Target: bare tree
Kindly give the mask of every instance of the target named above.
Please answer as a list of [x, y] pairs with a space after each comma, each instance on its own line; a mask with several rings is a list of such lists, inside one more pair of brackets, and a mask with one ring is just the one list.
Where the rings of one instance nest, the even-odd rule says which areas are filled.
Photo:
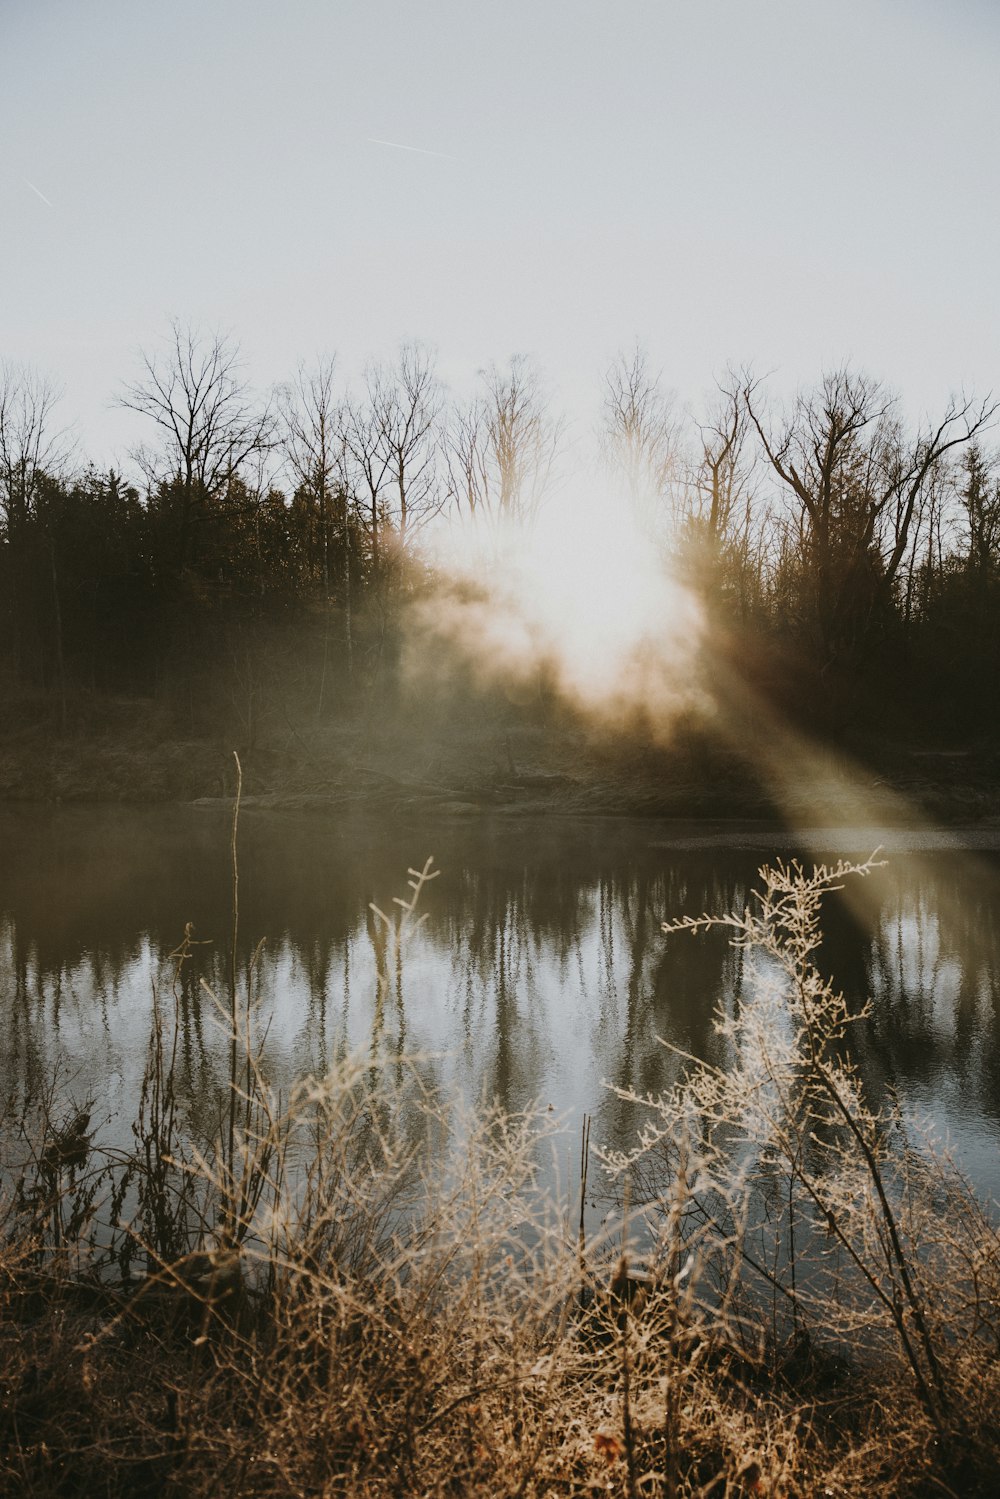
[[35, 510], [40, 481], [44, 475], [55, 478], [63, 470], [70, 455], [71, 445], [65, 431], [52, 431], [52, 414], [61, 392], [45, 377], [27, 366], [5, 363], [0, 366], [0, 508], [5, 536], [10, 544], [16, 545]]
[[747, 380], [738, 374], [731, 372], [717, 387], [717, 395], [703, 423], [697, 422], [700, 451], [692, 486], [696, 499], [692, 510], [713, 547], [721, 548], [727, 539], [746, 530], [750, 503], [750, 487], [755, 459], [745, 451], [750, 418], [742, 395]]
[[311, 371], [300, 365], [295, 381], [279, 390], [284, 452], [297, 489], [318, 521], [323, 589], [327, 601], [331, 593], [331, 527], [339, 540], [342, 554], [342, 604], [345, 660], [349, 677], [353, 658], [351, 564], [351, 498], [345, 470], [346, 442], [344, 434], [345, 415], [334, 394], [335, 360], [331, 357], [318, 359]]
[[978, 403], [966, 398], [952, 400], [940, 422], [922, 429], [912, 440], [904, 435], [894, 397], [878, 382], [844, 368], [825, 375], [816, 390], [799, 394], [790, 414], [773, 431], [766, 425], [755, 388], [746, 387], [746, 406], [768, 461], [793, 501], [792, 525], [796, 527], [822, 641], [830, 659], [853, 649], [864, 639], [879, 608], [888, 604], [907, 549], [918, 502], [934, 468], [951, 449], [970, 440], [992, 421], [998, 407], [988, 400]]
[[[52, 414], [61, 392], [44, 376], [26, 366], [4, 363], [0, 369], [0, 541], [6, 541], [8, 560], [11, 641], [15, 668], [19, 675], [25, 670], [25, 617], [31, 589], [29, 577], [30, 527], [37, 517], [39, 499], [45, 479], [57, 479], [67, 466], [72, 446], [65, 431], [52, 430]], [[52, 627], [63, 727], [66, 716], [63, 634], [55, 540], [50, 525], [41, 528], [47, 560], [44, 566], [50, 577], [44, 591], [51, 592]]]
[[346, 400], [341, 409], [340, 427], [345, 478], [356, 498], [360, 520], [367, 545], [371, 576], [376, 580], [381, 575], [384, 532], [388, 526], [388, 507], [387, 490], [390, 482], [389, 457], [382, 442], [378, 419], [371, 402], [362, 398]]
[[250, 455], [272, 445], [274, 437], [271, 409], [254, 401], [242, 376], [239, 347], [219, 334], [207, 338], [174, 319], [165, 356], [143, 354], [144, 377], [124, 388], [118, 403], [154, 421], [160, 432], [159, 450], [140, 449], [134, 454], [152, 488], [164, 483], [175, 485], [180, 503], [180, 550], [182, 566], [190, 560], [195, 526], [205, 507], [221, 496]]
[[672, 396], [663, 390], [661, 375], [651, 371], [645, 351], [637, 344], [630, 353], [620, 353], [606, 374], [602, 415], [602, 443], [608, 463], [623, 479], [627, 496], [643, 528], [652, 536], [663, 522], [669, 487], [678, 474], [679, 429]]
[[334, 391], [335, 359], [321, 357], [311, 370], [300, 364], [294, 380], [279, 388], [277, 395], [282, 448], [297, 497], [302, 496], [309, 513], [309, 546], [311, 567], [313, 562], [313, 539], [318, 530], [320, 567], [325, 597], [330, 592], [330, 531], [340, 463], [340, 445], [338, 414]]
[[485, 519], [485, 497], [488, 492], [486, 472], [486, 445], [483, 430], [482, 402], [478, 397], [467, 403], [451, 405], [445, 420], [443, 443], [448, 500], [460, 514], [465, 513], [472, 520]]
[[734, 599], [740, 613], [745, 615], [752, 599], [760, 599], [768, 549], [770, 518], [758, 496], [756, 481], [756, 456], [748, 447], [750, 420], [744, 396], [745, 385], [752, 383], [747, 372], [730, 370], [720, 382], [703, 420], [693, 420], [698, 434], [683, 483], [684, 507], [683, 548], [687, 564], [693, 568], [701, 585], [714, 593]]
[[958, 495], [966, 536], [966, 570], [974, 579], [983, 580], [996, 568], [1000, 558], [1000, 465], [996, 455], [986, 455], [980, 444], [973, 441], [962, 457]]
[[440, 511], [443, 501], [437, 470], [439, 428], [442, 400], [431, 353], [418, 344], [407, 344], [402, 347], [395, 368], [376, 370], [369, 388], [381, 444], [387, 458], [387, 473], [392, 492], [392, 517], [398, 545], [404, 549], [413, 533]]
[[910, 530], [910, 540], [906, 557], [899, 571], [898, 594], [904, 632], [908, 634], [915, 619], [926, 614], [941, 583], [949, 540], [957, 527], [954, 513], [955, 485], [954, 465], [941, 461], [932, 469], [918, 499]]
[[562, 432], [561, 423], [551, 415], [543, 396], [537, 371], [527, 358], [514, 355], [506, 372], [494, 365], [481, 373], [482, 392], [466, 407], [452, 412], [446, 442], [449, 494], [454, 504], [491, 528], [509, 522], [528, 525], [535, 518], [552, 481]]
[[362, 394], [343, 408], [341, 430], [348, 477], [359, 499], [374, 579], [384, 578], [391, 556], [400, 556], [418, 530], [442, 507], [444, 496], [438, 482], [437, 467], [441, 396], [431, 353], [417, 343], [402, 346], [395, 366], [373, 365], [367, 370]]

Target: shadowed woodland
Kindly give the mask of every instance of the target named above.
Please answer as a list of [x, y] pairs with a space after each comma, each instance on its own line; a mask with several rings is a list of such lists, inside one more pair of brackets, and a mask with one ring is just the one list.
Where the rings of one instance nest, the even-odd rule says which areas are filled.
[[[436, 375], [433, 354], [413, 343], [351, 383], [323, 359], [267, 394], [246, 385], [236, 344], [177, 324], [115, 398], [134, 413], [143, 441], [118, 468], [99, 473], [61, 422], [57, 386], [30, 368], [5, 366], [0, 384], [0, 587], [2, 687], [10, 721], [84, 737], [129, 701], [161, 738], [225, 735], [245, 752], [307, 748], [326, 725], [405, 723], [406, 640], [412, 645], [416, 604], [431, 605], [447, 583], [435, 537], [467, 533], [502, 567], [499, 537], [530, 530], [554, 494], [570, 501], [582, 471], [607, 495], [601, 525], [636, 527], [649, 551], [699, 598], [708, 622], [699, 673], [734, 672], [768, 704], [821, 736], [901, 730], [919, 741], [971, 742], [994, 726], [996, 696], [982, 691], [1000, 667], [1000, 460], [990, 437], [996, 406], [963, 396], [917, 427], [906, 423], [899, 400], [876, 380], [848, 367], [829, 371], [783, 406], [749, 370], [727, 372], [711, 400], [692, 410], [670, 391], [640, 348], [619, 357], [605, 375], [597, 430], [576, 432], [557, 414], [530, 359], [484, 370], [471, 400], [453, 400]], [[520, 695], [485, 689], [459, 655], [444, 671], [449, 696], [480, 715], [499, 702], [498, 736], [513, 714], [547, 732], [560, 709], [541, 663]], [[624, 728], [645, 735], [641, 710]]]

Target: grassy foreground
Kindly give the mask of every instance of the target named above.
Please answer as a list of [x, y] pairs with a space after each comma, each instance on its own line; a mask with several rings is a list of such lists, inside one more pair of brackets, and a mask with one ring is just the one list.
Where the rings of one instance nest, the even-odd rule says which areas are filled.
[[[250, 977], [235, 974], [217, 1009], [230, 1034], [230, 1083], [211, 1138], [197, 1138], [173, 1089], [177, 1031], [168, 991], [158, 997], [132, 1151], [96, 1149], [87, 1106], [71, 1108], [54, 1088], [11, 1101], [0, 1139], [0, 1492], [13, 1495], [722, 1495], [994, 1494], [1000, 1441], [1000, 1242], [958, 1171], [908, 1140], [898, 1113], [873, 1113], [843, 1044], [854, 1018], [813, 967], [821, 896], [852, 872], [767, 869], [757, 905], [725, 921], [760, 980], [720, 1023], [728, 1054], [725, 1071], [696, 1061], [671, 1095], [637, 1102], [637, 1148], [615, 1159], [581, 1141], [580, 1180], [548, 1193], [539, 1178], [553, 1127], [546, 1116], [473, 1113], [424, 1092], [418, 1063], [377, 1069], [359, 1060], [279, 1101], [261, 1069]], [[624, 1209], [611, 1243], [585, 1240], [580, 1204], [600, 1175]], [[410, 920], [428, 869], [413, 875]], [[191, 947], [185, 938], [173, 956], [178, 973]]]

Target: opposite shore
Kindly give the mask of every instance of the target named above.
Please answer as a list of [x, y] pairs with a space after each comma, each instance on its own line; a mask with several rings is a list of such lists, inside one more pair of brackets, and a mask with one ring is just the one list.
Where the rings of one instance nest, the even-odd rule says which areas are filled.
[[347, 719], [310, 727], [281, 723], [260, 736], [214, 731], [184, 732], [151, 704], [121, 699], [100, 702], [100, 713], [83, 710], [64, 734], [56, 732], [45, 710], [10, 706], [0, 721], [0, 803], [155, 803], [228, 801], [234, 791], [232, 750], [237, 749], [244, 769], [244, 805], [288, 810], [476, 815], [642, 816], [693, 821], [760, 819], [771, 826], [1000, 827], [1000, 750], [988, 739], [919, 743], [858, 735], [823, 747], [800, 738], [775, 748], [764, 733], [746, 733], [738, 747], [704, 731], [688, 730], [660, 745], [562, 720], [543, 724], [515, 714], [454, 717]]

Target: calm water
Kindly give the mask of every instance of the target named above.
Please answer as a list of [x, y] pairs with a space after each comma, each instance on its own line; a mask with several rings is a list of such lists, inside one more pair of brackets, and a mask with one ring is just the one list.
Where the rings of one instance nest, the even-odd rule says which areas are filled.
[[[659, 926], [666, 917], [742, 908], [763, 858], [790, 847], [761, 833], [741, 840], [726, 830], [686, 838], [669, 824], [605, 821], [460, 821], [395, 825], [243, 811], [240, 829], [240, 967], [264, 938], [255, 991], [271, 1077], [284, 1086], [347, 1052], [420, 1055], [428, 1077], [519, 1109], [536, 1100], [567, 1116], [567, 1138], [576, 1138], [581, 1111], [594, 1114], [594, 1141], [630, 1143], [639, 1119], [604, 1086], [608, 1082], [656, 1091], [669, 1082], [676, 1065], [658, 1036], [700, 1055], [713, 1053], [712, 1009], [742, 982], [741, 960], [722, 935], [665, 939]], [[179, 1064], [187, 1106], [207, 1124], [223, 1092], [227, 1052], [202, 977], [225, 995], [230, 915], [229, 817], [199, 809], [100, 809], [6, 809], [0, 815], [0, 1003], [3, 1019], [0, 1083], [5, 1091], [44, 1079], [59, 1065], [63, 1096], [78, 1102], [93, 1097], [104, 1143], [127, 1143], [146, 1052], [154, 990], [179, 1021]], [[896, 835], [885, 871], [828, 902], [822, 963], [855, 1000], [871, 994], [876, 1012], [857, 1032], [854, 1046], [873, 1099], [894, 1088], [909, 1116], [945, 1136], [982, 1191], [1000, 1195], [1000, 913], [997, 857]], [[381, 995], [377, 977], [385, 946], [369, 902], [391, 912], [394, 895], [406, 895], [406, 870], [432, 854], [442, 871], [421, 900], [426, 922], [405, 946]], [[869, 853], [881, 834], [810, 837], [810, 853]], [[199, 946], [174, 999], [168, 959], [190, 920]]]

